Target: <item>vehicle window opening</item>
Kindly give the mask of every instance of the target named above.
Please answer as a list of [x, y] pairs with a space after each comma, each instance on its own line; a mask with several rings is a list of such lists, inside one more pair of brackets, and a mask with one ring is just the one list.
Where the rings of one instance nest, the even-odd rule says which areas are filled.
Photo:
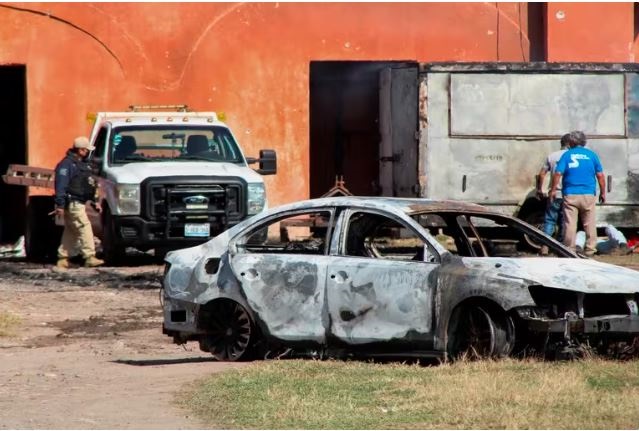
[[542, 235], [526, 229], [524, 225], [511, 218], [494, 215], [485, 215], [469, 213], [451, 212], [441, 212], [439, 213], [425, 213], [412, 215], [413, 219], [426, 229], [436, 241], [452, 254], [464, 257], [530, 257], [534, 256], [567, 257], [566, 251], [550, 241]]
[[458, 255], [458, 246], [459, 238], [452, 235], [448, 224], [442, 215], [430, 213], [420, 214], [411, 217], [424, 228], [431, 236], [435, 240], [444, 248], [452, 254]]
[[289, 215], [279, 218], [259, 227], [237, 242], [237, 247], [247, 253], [273, 253], [326, 255], [332, 219], [330, 210], [309, 213]]
[[115, 129], [112, 134], [109, 159], [113, 165], [121, 164], [133, 161], [160, 161], [167, 160], [186, 161], [191, 160], [239, 163], [243, 162], [236, 142], [228, 129], [220, 126], [197, 127], [193, 126], [160, 126], [154, 125], [153, 127], [133, 126], [119, 127]]
[[438, 256], [434, 249], [427, 243], [412, 229], [388, 217], [371, 213], [359, 212], [351, 215], [347, 230], [345, 246], [345, 254], [349, 256], [408, 261], [422, 261], [433, 262], [438, 261]]
[[[488, 217], [467, 215], [458, 217], [460, 225], [467, 236], [475, 256], [498, 257], [528, 257], [539, 256], [542, 244], [536, 241], [519, 226], [507, 219], [498, 219], [494, 217]], [[546, 247], [548, 255], [554, 257], [561, 256], [556, 247]]]

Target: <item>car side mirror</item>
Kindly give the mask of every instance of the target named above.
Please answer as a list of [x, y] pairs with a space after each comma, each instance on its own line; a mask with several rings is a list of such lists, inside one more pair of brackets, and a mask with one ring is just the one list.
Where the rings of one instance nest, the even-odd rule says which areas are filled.
[[264, 149], [260, 151], [260, 158], [249, 157], [245, 157], [248, 164], [253, 164], [259, 162], [259, 169], [256, 169], [256, 172], [262, 175], [271, 175], [276, 174], [277, 170], [277, 159], [275, 150]]

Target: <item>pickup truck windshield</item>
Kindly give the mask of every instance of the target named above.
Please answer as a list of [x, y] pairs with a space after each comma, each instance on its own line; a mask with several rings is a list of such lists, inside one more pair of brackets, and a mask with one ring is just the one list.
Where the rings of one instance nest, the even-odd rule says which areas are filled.
[[236, 163], [245, 163], [235, 139], [226, 127], [218, 126], [195, 126], [173, 125], [169, 126], [153, 125], [154, 126], [145, 125], [113, 128], [109, 144], [108, 158], [111, 165], [116, 165], [134, 162], [183, 161], [191, 161], [195, 160]]

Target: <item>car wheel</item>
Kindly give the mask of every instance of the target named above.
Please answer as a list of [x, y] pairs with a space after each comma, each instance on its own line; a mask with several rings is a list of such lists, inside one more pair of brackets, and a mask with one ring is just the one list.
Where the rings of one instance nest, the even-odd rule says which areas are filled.
[[249, 359], [254, 336], [253, 326], [248, 312], [239, 304], [233, 301], [225, 300], [218, 300], [207, 306], [207, 311], [206, 334], [203, 340], [207, 350], [219, 361], [236, 361]]
[[115, 266], [121, 263], [125, 254], [125, 248], [117, 244], [114, 221], [108, 205], [104, 210], [103, 221], [103, 232], [101, 241], [103, 257], [108, 266]]
[[513, 326], [510, 320], [505, 317], [503, 319], [498, 317], [496, 312], [494, 316], [482, 306], [469, 306], [459, 307], [454, 311], [449, 324], [447, 354], [452, 359], [478, 359], [494, 357], [500, 357], [508, 355], [512, 349], [513, 343]]

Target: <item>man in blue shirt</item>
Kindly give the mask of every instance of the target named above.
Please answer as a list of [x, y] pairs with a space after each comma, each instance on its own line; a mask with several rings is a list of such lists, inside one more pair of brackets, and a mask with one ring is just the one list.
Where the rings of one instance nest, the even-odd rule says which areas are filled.
[[564, 153], [557, 163], [554, 175], [549, 199], [553, 201], [556, 197], [559, 184], [563, 177], [562, 192], [563, 196], [564, 234], [564, 244], [574, 250], [577, 228], [577, 222], [580, 217], [586, 234], [585, 254], [591, 256], [595, 254], [597, 238], [595, 219], [596, 191], [598, 182], [599, 188], [599, 202], [604, 204], [606, 197], [605, 178], [600, 160], [596, 153], [586, 148], [586, 137], [582, 131], [574, 131], [569, 133], [568, 142], [569, 150]]

